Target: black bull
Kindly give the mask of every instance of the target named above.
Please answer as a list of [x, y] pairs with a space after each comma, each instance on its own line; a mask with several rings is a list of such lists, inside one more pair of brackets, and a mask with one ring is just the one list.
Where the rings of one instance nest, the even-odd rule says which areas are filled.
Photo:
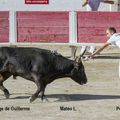
[[56, 79], [65, 77], [69, 77], [81, 85], [86, 83], [87, 82], [87, 78], [85, 72], [84, 67], [82, 63], [80, 58], [79, 58], [75, 60], [70, 60], [64, 57], [63, 56], [50, 51], [50, 50], [41, 49], [35, 48], [30, 48], [18, 47], [14, 48], [10, 47], [1, 47], [0, 50], [0, 88], [4, 93], [7, 99], [10, 95], [8, 90], [3, 86], [3, 82], [11, 76], [13, 75], [14, 78], [18, 76], [19, 76], [28, 80], [32, 81], [37, 85], [37, 89], [35, 93], [30, 97], [30, 102], [34, 101], [38, 96], [40, 92], [40, 94], [42, 100], [44, 96], [44, 92], [47, 85]]

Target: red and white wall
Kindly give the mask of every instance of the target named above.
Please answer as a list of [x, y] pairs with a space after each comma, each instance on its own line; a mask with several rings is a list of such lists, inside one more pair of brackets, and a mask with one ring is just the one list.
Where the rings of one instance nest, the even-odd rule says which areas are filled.
[[67, 43], [69, 39], [69, 12], [17, 12], [17, 30], [18, 34], [17, 39], [18, 42], [51, 42], [60, 42]]
[[9, 42], [9, 12], [5, 11], [6, 12], [2, 11], [0, 13], [0, 42]]
[[106, 32], [105, 32], [108, 27], [115, 27], [119, 33], [120, 31], [120, 12], [77, 12], [78, 20], [78, 42], [81, 43], [104, 43], [108, 38], [106, 36]]
[[[87, 11], [88, 7], [83, 8], [81, 7], [82, 3], [82, 0], [49, 0], [49, 4], [43, 5], [31, 5], [25, 4], [25, 0], [0, 0], [0, 42], [8, 42], [13, 44], [16, 43], [36, 43], [34, 42], [41, 43], [68, 43], [72, 44], [85, 43], [100, 43], [105, 41], [106, 40], [104, 32], [105, 29], [110, 26], [115, 26], [119, 31], [120, 29], [120, 17], [120, 13], [116, 12], [112, 13], [113, 12], [106, 12], [109, 11], [117, 11], [117, 7], [105, 4], [101, 4], [99, 11], [107, 11], [105, 12], [85, 12], [83, 11]], [[114, 22], [110, 22], [113, 21], [114, 19]]]

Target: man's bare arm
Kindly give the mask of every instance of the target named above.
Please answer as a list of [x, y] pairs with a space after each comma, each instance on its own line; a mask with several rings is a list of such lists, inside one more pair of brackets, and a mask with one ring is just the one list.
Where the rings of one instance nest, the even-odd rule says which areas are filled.
[[82, 4], [82, 7], [86, 6], [88, 4], [88, 0], [84, 0], [86, 1]]
[[97, 54], [104, 50], [106, 47], [110, 45], [110, 43], [105, 43], [103, 46], [98, 49], [91, 55], [88, 57], [92, 58]]

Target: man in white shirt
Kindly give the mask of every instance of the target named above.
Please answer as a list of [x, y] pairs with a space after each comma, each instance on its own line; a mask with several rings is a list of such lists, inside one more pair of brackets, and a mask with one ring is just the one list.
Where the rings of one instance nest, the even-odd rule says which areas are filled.
[[[108, 46], [111, 45], [113, 45], [120, 48], [120, 33], [116, 33], [116, 29], [113, 27], [111, 27], [107, 29], [106, 32], [107, 37], [109, 37], [109, 38], [106, 43], [103, 43], [105, 44], [98, 49], [92, 54], [88, 57], [90, 58], [94, 58], [95, 55], [99, 53]], [[120, 60], [119, 62], [119, 79], [120, 77]]]
[[[93, 11], [97, 11], [99, 7], [101, 2], [110, 4], [119, 5], [119, 3], [111, 0], [85, 0], [85, 1], [82, 6], [84, 7], [85, 6], [88, 4], [90, 7], [92, 12]], [[96, 48], [93, 46], [88, 47], [90, 46], [82, 46], [81, 51], [81, 55], [85, 55], [83, 54], [87, 52], [89, 53], [93, 53], [94, 52]]]
[[98, 49], [91, 55], [89, 56], [92, 58], [98, 53], [100, 52], [105, 48], [110, 45], [112, 45], [116, 46], [120, 48], [120, 33], [116, 33], [116, 29], [113, 27], [111, 27], [107, 29], [106, 32], [107, 37], [109, 37], [108, 41], [106, 43], [105, 42], [103, 46]]

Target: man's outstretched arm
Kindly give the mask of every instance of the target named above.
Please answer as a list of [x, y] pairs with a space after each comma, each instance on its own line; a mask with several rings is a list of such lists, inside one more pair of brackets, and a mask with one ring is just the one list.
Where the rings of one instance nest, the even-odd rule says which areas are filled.
[[108, 46], [110, 45], [110, 43], [106, 43], [98, 49], [91, 55], [88, 57], [93, 58], [94, 58], [94, 56], [102, 51]]
[[82, 3], [82, 7], [86, 6], [88, 4], [88, 0], [85, 0], [83, 4]]

